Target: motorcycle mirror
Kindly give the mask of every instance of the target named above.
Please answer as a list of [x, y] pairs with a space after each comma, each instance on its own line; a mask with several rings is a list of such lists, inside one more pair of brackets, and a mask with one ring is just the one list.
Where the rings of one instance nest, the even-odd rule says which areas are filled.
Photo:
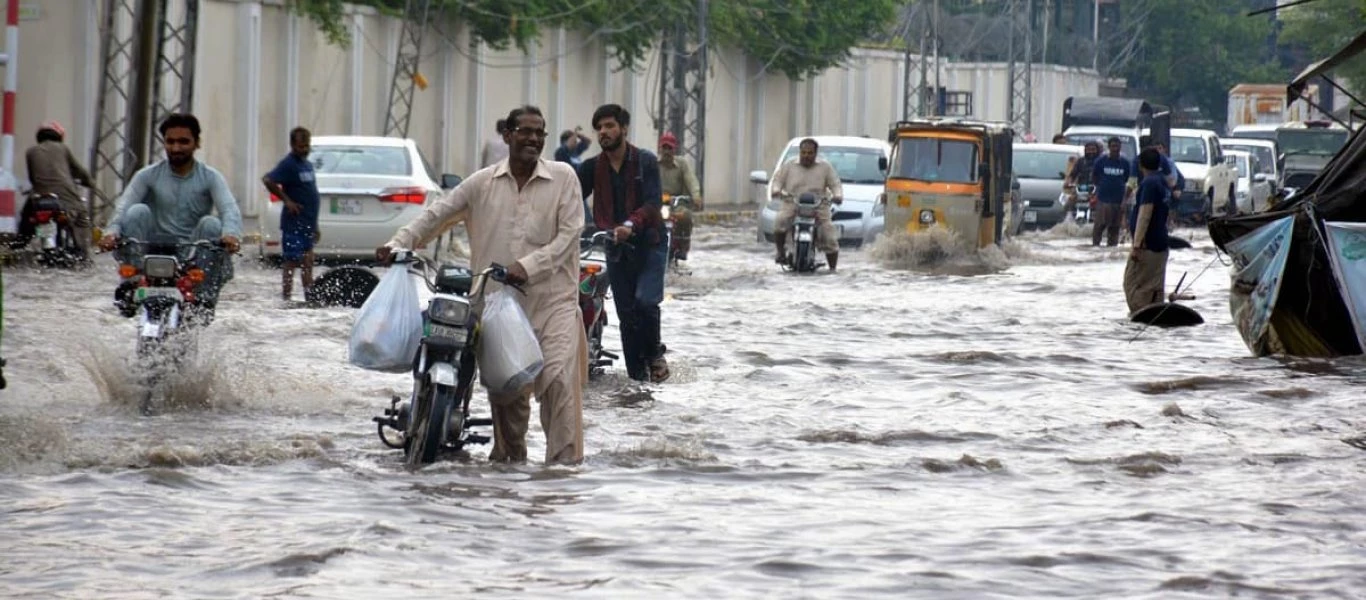
[[441, 177], [441, 188], [447, 190], [457, 187], [463, 180], [459, 175], [451, 174], [443, 174]]

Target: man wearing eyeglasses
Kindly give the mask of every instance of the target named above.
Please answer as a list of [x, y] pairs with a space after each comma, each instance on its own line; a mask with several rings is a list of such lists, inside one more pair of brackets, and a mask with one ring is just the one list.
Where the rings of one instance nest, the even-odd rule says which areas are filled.
[[593, 197], [592, 212], [595, 226], [600, 230], [613, 232], [613, 239], [619, 246], [609, 253], [607, 270], [618, 315], [624, 359], [630, 379], [658, 383], [667, 380], [670, 374], [661, 339], [661, 313], [659, 305], [662, 300], [668, 251], [661, 211], [662, 200], [660, 169], [657, 155], [627, 143], [631, 113], [617, 104], [608, 104], [597, 108], [592, 119], [592, 126], [597, 133], [602, 152], [584, 161], [579, 168], [582, 197]]
[[527, 457], [526, 437], [530, 414], [529, 395], [537, 396], [546, 443], [546, 463], [577, 463], [583, 458], [582, 392], [588, 368], [587, 342], [578, 303], [579, 237], [583, 225], [582, 202], [576, 173], [570, 165], [540, 158], [546, 138], [545, 121], [539, 108], [525, 105], [510, 112], [504, 137], [510, 149], [508, 158], [480, 170], [425, 209], [419, 217], [398, 231], [375, 255], [387, 263], [393, 248], [417, 248], [460, 222], [466, 222], [470, 238], [471, 268], [477, 273], [496, 263], [507, 266], [507, 282], [521, 285], [526, 294], [513, 293], [534, 328], [544, 359], [544, 365], [531, 390], [517, 394], [489, 394], [495, 439], [489, 460], [497, 462], [524, 462]]

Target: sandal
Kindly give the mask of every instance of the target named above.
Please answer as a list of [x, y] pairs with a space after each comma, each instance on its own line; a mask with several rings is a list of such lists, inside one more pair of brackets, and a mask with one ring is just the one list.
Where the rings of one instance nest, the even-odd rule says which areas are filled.
[[671, 374], [666, 359], [660, 357], [651, 362], [649, 367], [650, 373], [650, 379], [652, 383], [661, 383], [667, 380]]

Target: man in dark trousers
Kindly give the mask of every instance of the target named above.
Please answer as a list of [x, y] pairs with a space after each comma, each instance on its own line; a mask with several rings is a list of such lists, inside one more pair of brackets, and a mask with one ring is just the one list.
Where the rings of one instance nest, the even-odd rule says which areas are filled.
[[617, 104], [608, 104], [597, 108], [591, 121], [603, 152], [581, 163], [578, 173], [584, 198], [592, 197], [593, 224], [600, 230], [611, 231], [617, 247], [608, 251], [608, 274], [619, 320], [624, 358], [630, 379], [662, 383], [670, 374], [660, 337], [660, 303], [663, 297], [667, 250], [661, 213], [661, 189], [659, 163], [655, 154], [627, 143], [631, 113]]
[[1131, 173], [1131, 162], [1121, 155], [1121, 141], [1116, 137], [1112, 137], [1107, 141], [1109, 154], [1098, 158], [1093, 165], [1093, 179], [1095, 187], [1095, 194], [1098, 200], [1092, 235], [1092, 246], [1098, 246], [1104, 232], [1108, 246], [1113, 247], [1117, 245], [1123, 218], [1122, 214], [1123, 204], [1128, 194], [1128, 183]]

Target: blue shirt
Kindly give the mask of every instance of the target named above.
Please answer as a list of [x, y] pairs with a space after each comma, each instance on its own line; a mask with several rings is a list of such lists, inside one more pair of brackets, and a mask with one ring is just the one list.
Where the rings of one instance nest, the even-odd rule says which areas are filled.
[[1147, 204], [1153, 205], [1153, 210], [1143, 243], [1143, 248], [1157, 252], [1168, 251], [1168, 211], [1170, 191], [1164, 178], [1160, 171], [1143, 178], [1139, 185], [1136, 195], [1136, 199], [1130, 215], [1129, 228], [1131, 236], [1135, 235], [1140, 207]]
[[[1163, 177], [1175, 176], [1175, 189], [1179, 190], [1183, 190], [1185, 185], [1185, 179], [1173, 161], [1166, 155], [1159, 154], [1161, 161], [1159, 172]], [[1136, 177], [1140, 172], [1138, 158], [1136, 157], [1132, 160], [1131, 171]]]
[[280, 185], [287, 197], [301, 205], [300, 213], [296, 215], [287, 210], [282, 210], [280, 223], [282, 231], [301, 228], [316, 229], [320, 207], [320, 197], [316, 183], [314, 167], [306, 158], [301, 158], [291, 152], [282, 159], [276, 167], [267, 176], [274, 182]]
[[135, 174], [116, 203], [116, 207], [108, 228], [109, 233], [119, 235], [120, 222], [129, 205], [148, 204], [156, 224], [155, 234], [174, 236], [177, 240], [188, 241], [202, 218], [216, 211], [222, 223], [223, 236], [241, 237], [242, 219], [238, 205], [221, 173], [200, 161], [195, 161], [189, 173], [184, 176], [176, 175], [168, 161], [163, 160], [140, 170]]
[[1132, 172], [1130, 161], [1124, 157], [1112, 158], [1107, 154], [1096, 159], [1093, 168], [1093, 181], [1096, 188], [1095, 194], [1100, 203], [1113, 204], [1120, 204], [1124, 200], [1127, 184]]

